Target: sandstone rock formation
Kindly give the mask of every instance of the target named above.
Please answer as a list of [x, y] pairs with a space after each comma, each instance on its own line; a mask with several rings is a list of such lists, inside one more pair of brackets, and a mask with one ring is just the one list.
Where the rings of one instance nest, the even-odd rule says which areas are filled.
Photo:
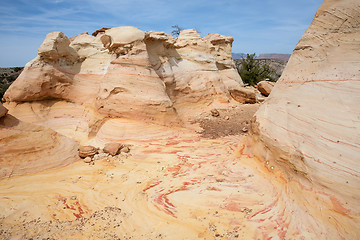
[[[93, 36], [83, 33], [69, 39], [61, 32], [49, 33], [38, 51], [38, 56], [27, 64], [23, 72], [7, 91], [4, 96], [7, 106], [14, 115], [18, 111], [14, 108], [19, 108], [25, 102], [34, 101], [48, 105], [49, 100], [56, 102], [70, 103], [78, 107], [88, 109], [97, 120], [109, 117], [134, 119], [161, 123], [171, 125], [186, 121], [200, 111], [205, 111], [215, 107], [224, 106], [237, 103], [229, 92], [240, 88], [243, 84], [236, 70], [231, 54], [232, 37], [228, 37], [217, 34], [210, 34], [203, 38], [194, 30], [183, 30], [177, 39], [162, 32], [145, 32], [133, 27], [118, 27], [109, 29], [103, 28], [95, 32]], [[86, 120], [81, 120], [90, 128], [91, 123]], [[30, 103], [28, 107], [32, 108], [34, 104]], [[32, 120], [39, 122], [36, 116]], [[39, 111], [35, 115], [42, 115]]]
[[359, 214], [360, 188], [360, 167], [359, 163], [360, 149], [360, 27], [360, 5], [358, 1], [346, 0], [340, 1], [326, 0], [318, 11], [312, 23], [297, 45], [282, 76], [275, 86], [269, 98], [260, 108], [256, 114], [252, 127], [254, 142], [258, 144], [257, 153], [265, 161], [276, 164], [285, 169], [289, 179], [295, 179], [305, 186], [316, 186], [321, 187], [322, 191], [334, 198], [334, 210], [350, 217]]
[[50, 129], [24, 122], [8, 114], [0, 118], [0, 178], [17, 175], [41, 171], [47, 169], [61, 167], [78, 160], [77, 153], [78, 144], [72, 139], [66, 137]]
[[[100, 29], [91, 36], [85, 33], [69, 39], [60, 33], [51, 33], [40, 49], [39, 56], [27, 66], [25, 73], [5, 94], [9, 113], [0, 119], [0, 167], [3, 176], [22, 175], [0, 180], [0, 238], [99, 239], [297, 239], [360, 239], [359, 180], [359, 81], [359, 2], [326, 0], [318, 12], [312, 24], [298, 45], [283, 76], [254, 118], [250, 129], [252, 136], [247, 139], [240, 135], [215, 135], [226, 122], [240, 121], [241, 112], [251, 115], [246, 108], [258, 105], [231, 105], [235, 98], [239, 102], [256, 101], [258, 96], [242, 90], [239, 78], [234, 75], [231, 59], [228, 55], [232, 38], [213, 34], [202, 38], [193, 30], [183, 31], [177, 39], [160, 32], [146, 33], [131, 27]], [[123, 147], [120, 152], [131, 152], [114, 157], [103, 152], [61, 168], [34, 173], [40, 170], [64, 165], [77, 159], [78, 144], [59, 134], [69, 136], [87, 147], [81, 152], [95, 154], [98, 146], [111, 142], [125, 142], [134, 147]], [[205, 113], [199, 125], [208, 126], [209, 138], [173, 123], [179, 120], [185, 121], [198, 113]], [[248, 116], [240, 129], [244, 133], [248, 131]], [[26, 121], [55, 129], [60, 133], [24, 122]], [[169, 125], [154, 124], [155, 120]], [[9, 115], [16, 115], [22, 122]]]

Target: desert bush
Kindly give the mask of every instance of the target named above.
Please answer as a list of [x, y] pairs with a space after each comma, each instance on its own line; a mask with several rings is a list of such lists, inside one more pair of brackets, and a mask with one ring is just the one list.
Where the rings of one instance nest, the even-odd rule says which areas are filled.
[[10, 83], [6, 84], [1, 84], [0, 87], [0, 101], [2, 99], [4, 94], [9, 87], [10, 85]]
[[15, 66], [14, 71], [17, 72], [23, 69], [23, 67], [16, 67]]
[[171, 35], [175, 38], [177, 38], [182, 30], [183, 30], [183, 28], [178, 26], [179, 25], [175, 25], [171, 27], [174, 29], [171, 33]]
[[238, 71], [244, 83], [251, 85], [256, 85], [257, 83], [266, 79], [268, 79], [271, 81], [275, 81], [272, 76], [273, 75], [275, 70], [274, 70], [267, 64], [261, 65], [258, 63], [260, 62], [255, 60], [255, 53], [251, 54], [247, 54], [245, 58], [241, 59], [241, 63], [238, 69]]

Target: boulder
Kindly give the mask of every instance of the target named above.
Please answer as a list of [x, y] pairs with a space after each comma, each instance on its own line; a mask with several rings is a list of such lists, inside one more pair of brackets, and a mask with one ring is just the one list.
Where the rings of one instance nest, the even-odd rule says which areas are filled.
[[63, 32], [52, 32], [48, 34], [47, 34], [46, 38], [38, 50], [38, 53], [39, 57], [45, 61], [56, 61], [60, 59], [60, 58], [65, 59], [71, 62], [75, 62], [78, 58], [78, 56], [74, 49], [73, 50], [70, 46], [69, 48], [70, 42], [70, 41]]
[[269, 96], [269, 94], [270, 94], [273, 87], [274, 87], [274, 83], [272, 82], [266, 81], [262, 81], [257, 84], [257, 89], [265, 96]]
[[119, 143], [115, 143], [116, 142], [112, 143], [106, 143], [104, 148], [103, 149], [104, 153], [107, 153], [111, 155], [112, 156], [113, 156], [117, 155], [120, 151], [120, 150], [123, 146], [123, 144]]
[[6, 115], [8, 111], [0, 102], [0, 118]]
[[229, 90], [230, 93], [233, 98], [237, 101], [241, 103], [246, 103], [253, 104], [257, 102], [255, 91], [252, 89], [243, 87], [239, 87], [237, 88], [233, 88]]
[[79, 155], [81, 158], [92, 157], [96, 154], [98, 153], [98, 149], [96, 147], [92, 146], [80, 146], [79, 149]]
[[101, 36], [101, 40], [105, 47], [109, 49], [111, 51], [116, 51], [116, 48], [126, 47], [131, 48], [132, 46], [131, 44], [137, 41], [141, 41], [144, 40], [145, 36], [145, 32], [138, 29], [139, 28], [133, 27], [114, 27], [116, 28], [107, 29], [103, 35]]

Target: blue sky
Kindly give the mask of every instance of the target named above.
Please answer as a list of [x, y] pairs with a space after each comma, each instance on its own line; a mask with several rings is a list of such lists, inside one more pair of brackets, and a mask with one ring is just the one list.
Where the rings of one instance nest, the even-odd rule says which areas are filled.
[[184, 28], [195, 28], [200, 31], [202, 36], [212, 33], [217, 33], [233, 36], [235, 40], [233, 44], [233, 52], [254, 53], [291, 53], [300, 38], [311, 22], [316, 12], [324, 0], [187, 0], [176, 1], [168, 0], [21, 0], [0, 0], [0, 24], [1, 28], [0, 37], [0, 67], [22, 66], [37, 55], [37, 50], [48, 33], [54, 31], [62, 31], [69, 37], [74, 36], [82, 32], [92, 32], [101, 27], [135, 26], [145, 31], [155, 30], [171, 33], [171, 26], [176, 24]]

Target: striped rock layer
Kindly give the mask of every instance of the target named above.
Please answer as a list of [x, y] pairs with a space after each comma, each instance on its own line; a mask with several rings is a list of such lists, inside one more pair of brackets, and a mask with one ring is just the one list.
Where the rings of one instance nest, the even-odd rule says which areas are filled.
[[319, 186], [325, 192], [339, 199], [340, 203], [338, 210], [344, 214], [359, 215], [360, 187], [360, 43], [360, 5], [358, 1], [346, 0], [340, 1], [326, 0], [318, 11], [312, 23], [297, 45], [280, 79], [276, 84], [267, 101], [263, 104], [255, 115], [252, 126], [255, 153], [268, 163], [278, 165], [284, 169], [288, 180], [295, 179], [306, 186]]

